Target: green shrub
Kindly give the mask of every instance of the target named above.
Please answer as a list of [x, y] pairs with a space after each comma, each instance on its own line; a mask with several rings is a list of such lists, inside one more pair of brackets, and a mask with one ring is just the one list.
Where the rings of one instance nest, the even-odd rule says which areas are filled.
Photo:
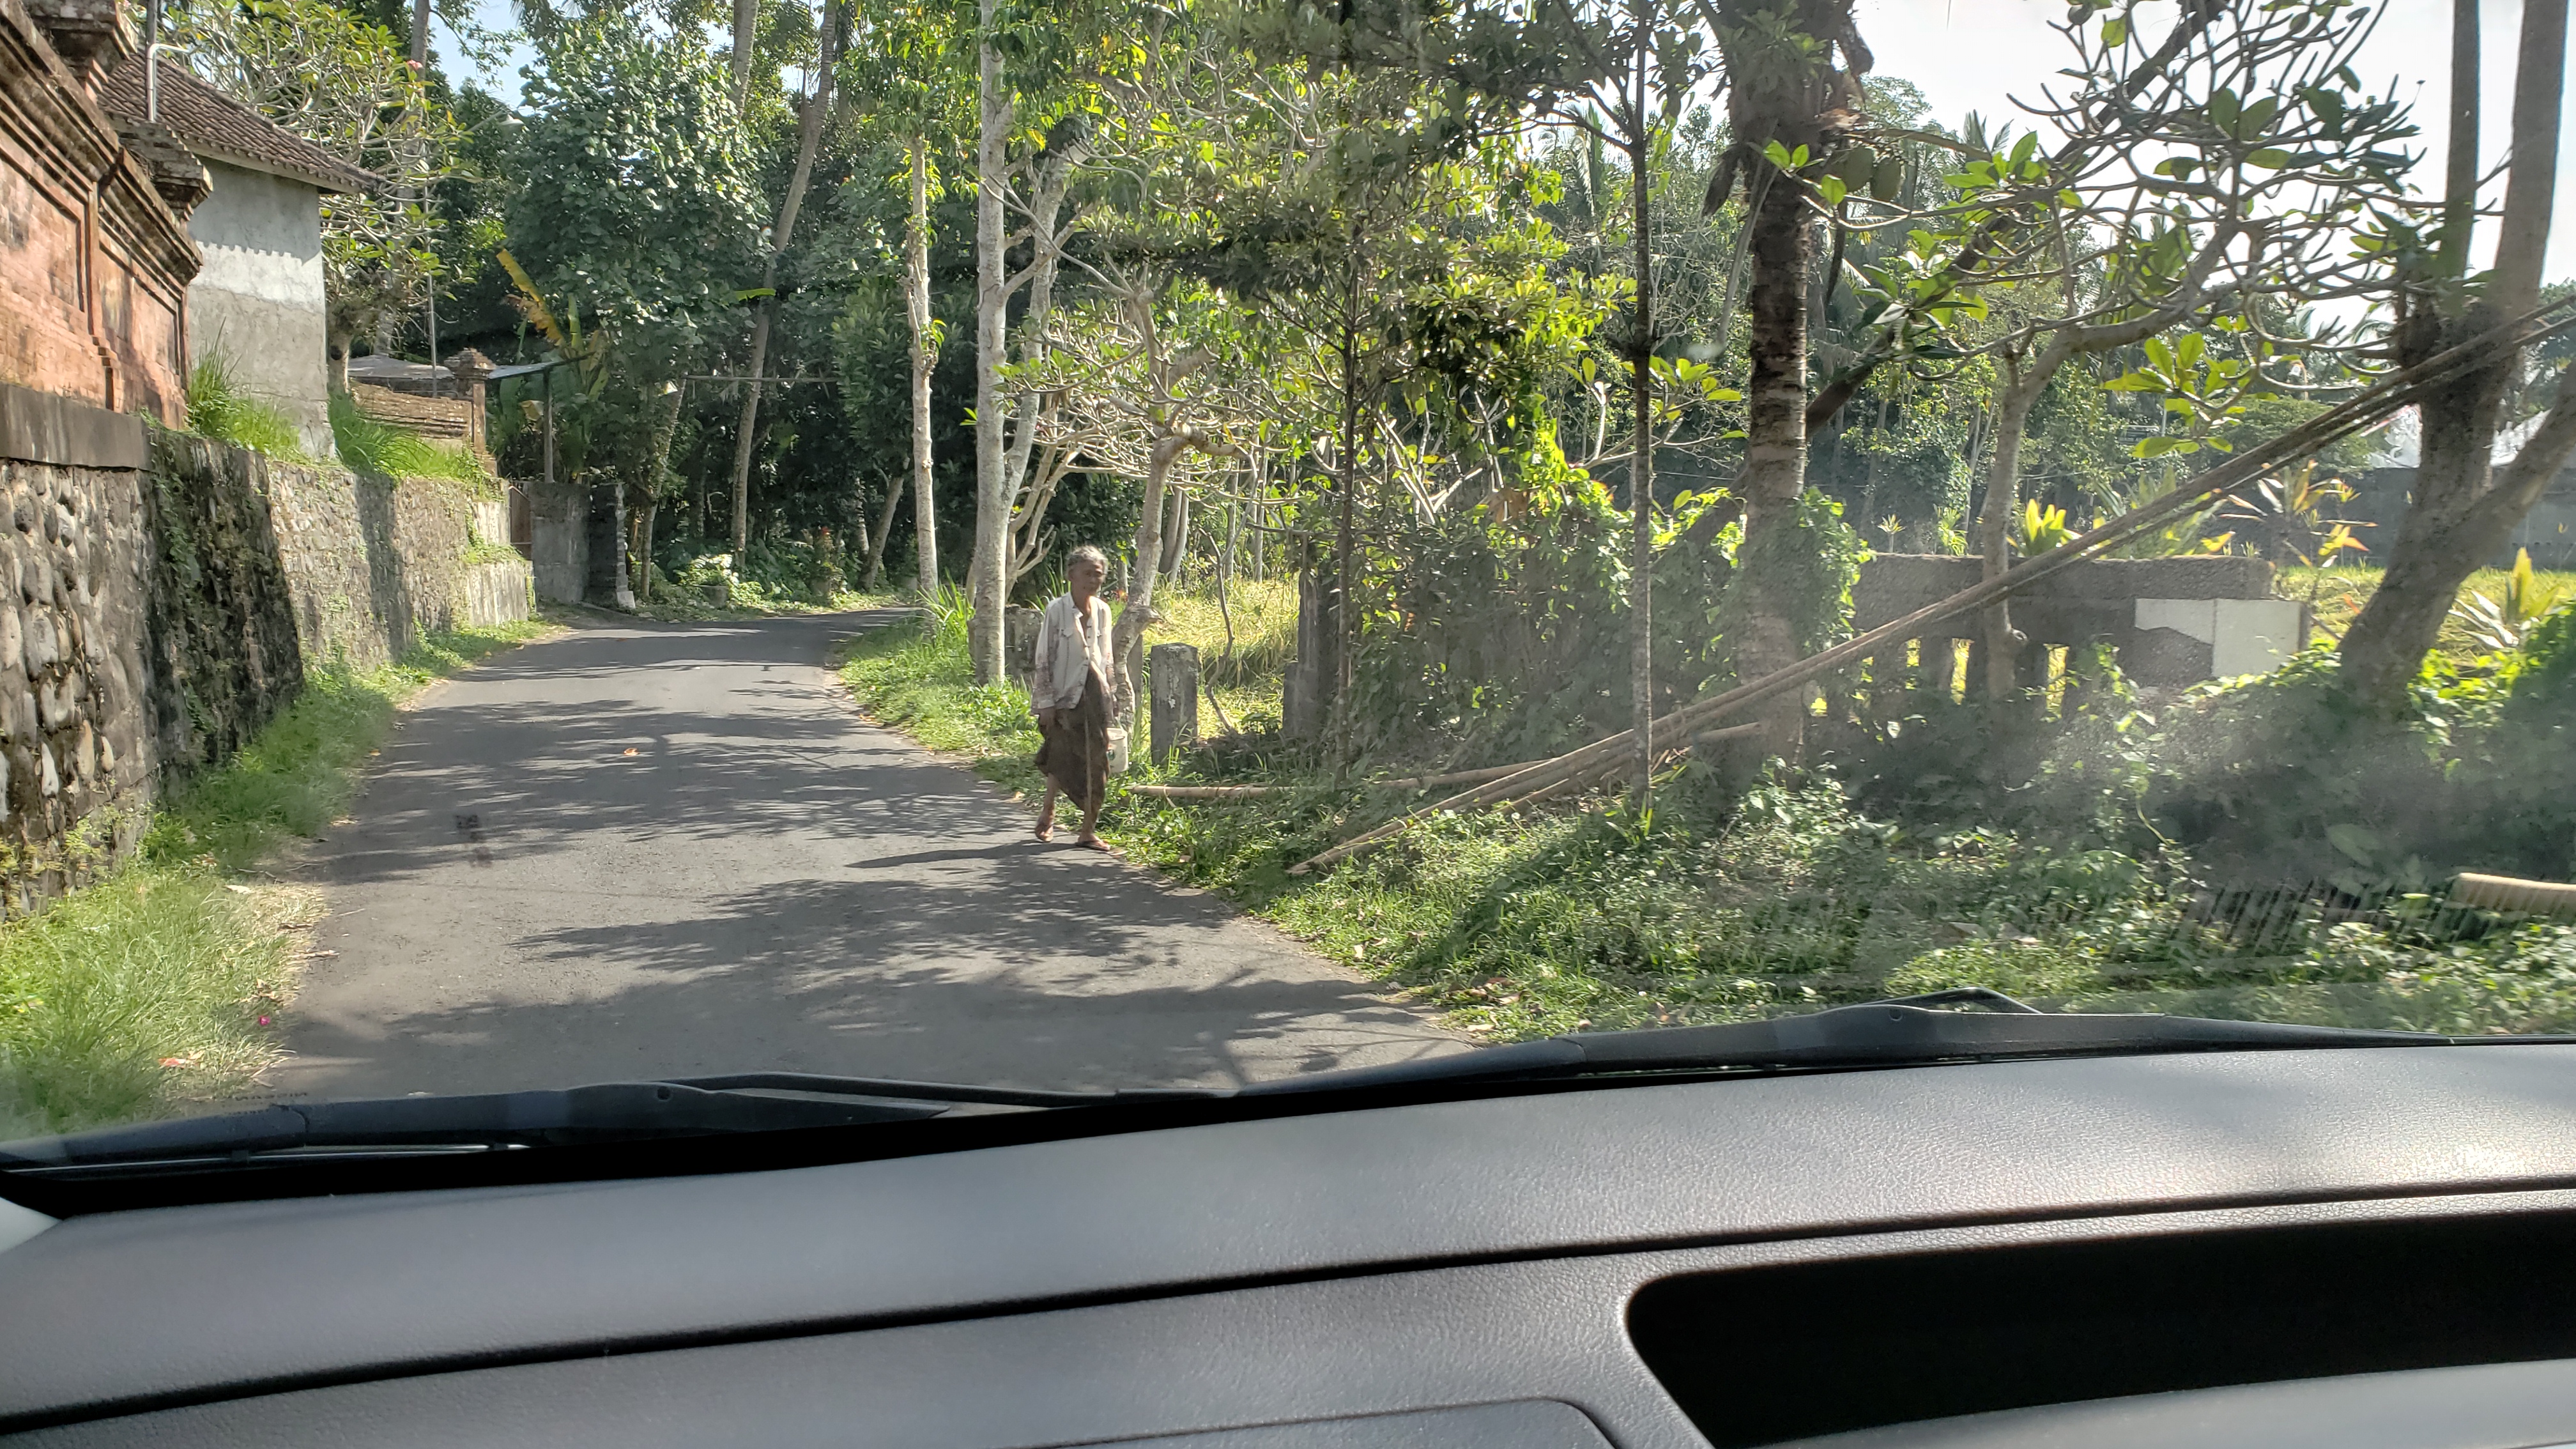
[[222, 358], [210, 355], [200, 360], [189, 374], [186, 398], [189, 430], [197, 435], [253, 449], [283, 461], [312, 462], [294, 425], [282, 411], [241, 391]]

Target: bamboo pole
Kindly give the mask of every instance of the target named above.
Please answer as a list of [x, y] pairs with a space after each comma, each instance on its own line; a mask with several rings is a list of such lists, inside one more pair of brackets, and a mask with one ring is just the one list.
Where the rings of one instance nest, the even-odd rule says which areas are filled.
[[[1797, 663], [1652, 722], [1654, 735], [1694, 729], [1795, 688], [1893, 643], [1928, 634], [1933, 626], [1974, 612], [2255, 481], [2413, 403], [2432, 385], [2467, 367], [2485, 364], [2500, 350], [2523, 347], [2576, 328], [2576, 315], [2543, 325], [2539, 320], [2576, 302], [2572, 297], [2548, 304], [2385, 378], [2352, 399], [2200, 476], [2195, 481], [1992, 578]], [[1290, 868], [1290, 875], [1302, 875], [1374, 849], [1429, 815], [1479, 808], [1531, 796], [1616, 762], [1634, 732], [1624, 731], [1523, 771], [1415, 810]]]
[[[1297, 785], [1138, 785], [1127, 787], [1130, 795], [1178, 801], [1211, 801], [1249, 799], [1313, 792], [1328, 787]], [[1439, 775], [1356, 782], [1363, 788], [1399, 791], [1411, 791], [1476, 784], [1505, 777], [1544, 762], [1526, 762]]]

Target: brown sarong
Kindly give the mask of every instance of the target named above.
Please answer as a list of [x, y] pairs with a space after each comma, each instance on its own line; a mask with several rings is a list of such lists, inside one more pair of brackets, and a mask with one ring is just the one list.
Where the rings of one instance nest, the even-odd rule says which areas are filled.
[[1042, 744], [1034, 763], [1073, 805], [1087, 814], [1097, 809], [1105, 797], [1108, 756], [1109, 709], [1106, 695], [1097, 672], [1088, 673], [1080, 702], [1072, 708], [1054, 712], [1053, 724], [1041, 719]]

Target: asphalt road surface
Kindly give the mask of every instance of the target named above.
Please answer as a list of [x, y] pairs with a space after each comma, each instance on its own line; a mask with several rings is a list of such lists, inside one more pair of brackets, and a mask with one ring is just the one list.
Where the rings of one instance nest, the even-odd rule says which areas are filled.
[[864, 718], [821, 664], [833, 640], [883, 619], [844, 615], [696, 625], [603, 624], [510, 652], [437, 687], [404, 717], [348, 821], [332, 829], [312, 867], [330, 906], [290, 1022], [290, 1057], [269, 1075], [282, 1097], [500, 1090], [768, 1069], [1067, 1087], [1227, 1083], [1464, 1049], [1461, 1040], [1225, 903], [1097, 853], [1033, 840], [1028, 807]]

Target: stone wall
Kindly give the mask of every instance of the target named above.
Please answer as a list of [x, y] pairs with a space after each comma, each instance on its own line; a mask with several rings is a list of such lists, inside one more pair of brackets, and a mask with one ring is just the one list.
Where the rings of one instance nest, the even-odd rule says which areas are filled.
[[147, 687], [142, 691], [161, 775], [175, 781], [228, 759], [300, 692], [306, 672], [278, 520], [268, 501], [276, 465], [257, 452], [158, 429], [152, 434], [150, 467], [138, 477], [149, 529], [142, 553], [150, 628], [146, 643]]
[[280, 546], [298, 635], [306, 658], [368, 669], [397, 659], [423, 634], [470, 625], [486, 626], [529, 617], [529, 567], [523, 560], [469, 561], [469, 552], [479, 541], [474, 526], [477, 499], [464, 485], [449, 480], [424, 478], [393, 480], [331, 468], [266, 464], [266, 493], [280, 520]]
[[[529, 567], [475, 537], [476, 500], [464, 486], [442, 480], [362, 478], [336, 469], [280, 464], [251, 451], [155, 428], [129, 458], [120, 444], [85, 458], [0, 457], [0, 910], [20, 912], [79, 882], [132, 846], [156, 791], [227, 760], [296, 697], [314, 666], [373, 666], [399, 656], [424, 632], [528, 617]], [[91, 429], [0, 430], [0, 454], [31, 452], [58, 432], [78, 440], [134, 421], [102, 415]]]
[[[2230, 556], [2187, 556], [2136, 560], [2090, 559], [2052, 575], [2012, 599], [2010, 618], [2029, 641], [2020, 665], [2026, 679], [2040, 675], [2048, 649], [2104, 644], [2116, 649], [2119, 667], [2138, 683], [2172, 687], [2215, 676], [2264, 670], [2304, 645], [2307, 621], [2299, 605], [2271, 598], [2273, 568], [2262, 559]], [[1982, 578], [1982, 560], [1965, 556], [1879, 554], [1864, 564], [1854, 590], [1853, 629], [1862, 632], [1892, 621], [1974, 586]], [[1931, 626], [1925, 642], [1943, 645], [1954, 639], [1974, 642], [1979, 631], [1974, 615]]]
[[137, 470], [0, 460], [0, 628], [0, 900], [13, 915], [81, 881], [134, 844], [158, 773], [155, 695], [163, 682], [156, 666], [151, 505]]

